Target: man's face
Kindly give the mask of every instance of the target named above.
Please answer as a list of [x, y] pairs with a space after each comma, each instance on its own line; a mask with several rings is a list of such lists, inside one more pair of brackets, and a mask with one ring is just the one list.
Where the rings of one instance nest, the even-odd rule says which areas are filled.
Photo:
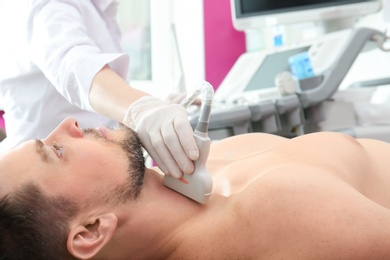
[[[28, 141], [7, 153], [0, 155], [0, 196], [15, 190], [30, 181], [34, 182], [49, 195], [61, 195], [76, 200], [83, 200], [93, 199], [129, 181], [129, 161], [127, 155], [132, 151], [126, 151], [119, 145], [128, 133], [124, 130], [111, 130], [102, 128], [85, 131], [79, 129], [75, 120], [67, 117], [46, 139]], [[144, 178], [140, 174], [139, 178]]]

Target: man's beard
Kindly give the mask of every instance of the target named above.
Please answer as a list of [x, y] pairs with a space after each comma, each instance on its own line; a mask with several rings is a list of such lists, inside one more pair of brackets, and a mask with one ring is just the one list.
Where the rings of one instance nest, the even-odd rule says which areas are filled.
[[141, 191], [143, 185], [145, 170], [145, 159], [143, 153], [142, 144], [135, 131], [128, 127], [121, 124], [122, 131], [125, 131], [125, 136], [120, 143], [120, 146], [125, 153], [127, 157], [128, 161], [128, 169], [129, 177], [128, 175], [129, 190], [131, 190], [131, 194], [129, 194], [131, 199], [137, 199]]
[[[143, 185], [145, 170], [145, 160], [143, 154], [142, 144], [135, 131], [121, 124], [118, 128], [119, 131], [124, 132], [124, 136], [120, 141], [104, 139], [105, 141], [116, 145], [121, 148], [125, 155], [127, 159], [127, 173], [128, 171], [127, 181], [120, 185], [111, 189], [105, 197], [107, 202], [110, 202], [115, 204], [119, 203], [123, 203], [133, 201], [138, 198], [141, 192]], [[98, 138], [102, 138], [96, 129], [86, 129], [83, 131], [87, 134], [91, 134]], [[110, 178], [110, 173], [107, 173], [107, 178]]]

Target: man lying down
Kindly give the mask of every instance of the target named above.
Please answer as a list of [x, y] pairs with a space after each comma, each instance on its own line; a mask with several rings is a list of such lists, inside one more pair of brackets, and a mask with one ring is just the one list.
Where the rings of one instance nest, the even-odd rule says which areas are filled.
[[5, 259], [230, 259], [390, 259], [390, 145], [376, 140], [356, 140], [340, 133], [317, 133], [291, 139], [265, 134], [247, 134], [226, 139], [212, 145], [207, 167], [214, 177], [214, 193], [206, 205], [199, 204], [163, 186], [163, 178], [158, 169], [145, 169], [140, 144], [133, 132], [127, 129], [115, 130], [102, 129], [82, 131], [74, 119], [68, 118], [44, 140], [29, 141], [1, 156], [0, 165], [0, 258]]

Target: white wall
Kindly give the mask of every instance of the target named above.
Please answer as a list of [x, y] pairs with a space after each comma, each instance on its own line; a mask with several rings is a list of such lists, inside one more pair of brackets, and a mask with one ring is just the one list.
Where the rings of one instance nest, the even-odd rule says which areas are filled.
[[181, 56], [184, 72], [186, 87], [189, 92], [195, 87], [196, 83], [205, 79], [204, 31], [203, 26], [204, 26], [203, 11], [203, 0], [172, 0], [173, 5], [172, 20], [176, 29], [179, 48]]
[[[159, 97], [163, 98], [172, 93], [185, 91], [190, 92], [194, 87], [194, 82], [198, 82], [205, 79], [203, 16], [203, 0], [151, 0], [151, 10], [152, 50], [152, 64], [153, 78], [152, 82], [132, 81], [132, 85]], [[172, 28], [173, 24], [176, 32], [178, 46], [176, 44]], [[185, 86], [180, 86], [180, 79], [183, 74], [185, 81]], [[179, 62], [179, 51], [181, 60], [182, 68]]]

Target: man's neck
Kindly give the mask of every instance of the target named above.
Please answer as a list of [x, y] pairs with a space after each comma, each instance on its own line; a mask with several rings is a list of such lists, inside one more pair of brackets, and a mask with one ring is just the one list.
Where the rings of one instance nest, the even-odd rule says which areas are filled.
[[152, 170], [147, 170], [145, 174], [144, 185], [140, 196], [135, 204], [128, 207], [124, 210], [119, 218], [120, 223], [118, 229], [121, 229], [119, 238], [122, 244], [120, 250], [123, 252], [129, 248], [128, 255], [132, 255], [134, 259], [153, 258], [165, 256], [167, 257], [176, 250], [182, 240], [181, 235], [199, 221], [200, 214], [205, 212], [211, 205], [203, 205], [189, 199], [163, 185], [163, 176]]

